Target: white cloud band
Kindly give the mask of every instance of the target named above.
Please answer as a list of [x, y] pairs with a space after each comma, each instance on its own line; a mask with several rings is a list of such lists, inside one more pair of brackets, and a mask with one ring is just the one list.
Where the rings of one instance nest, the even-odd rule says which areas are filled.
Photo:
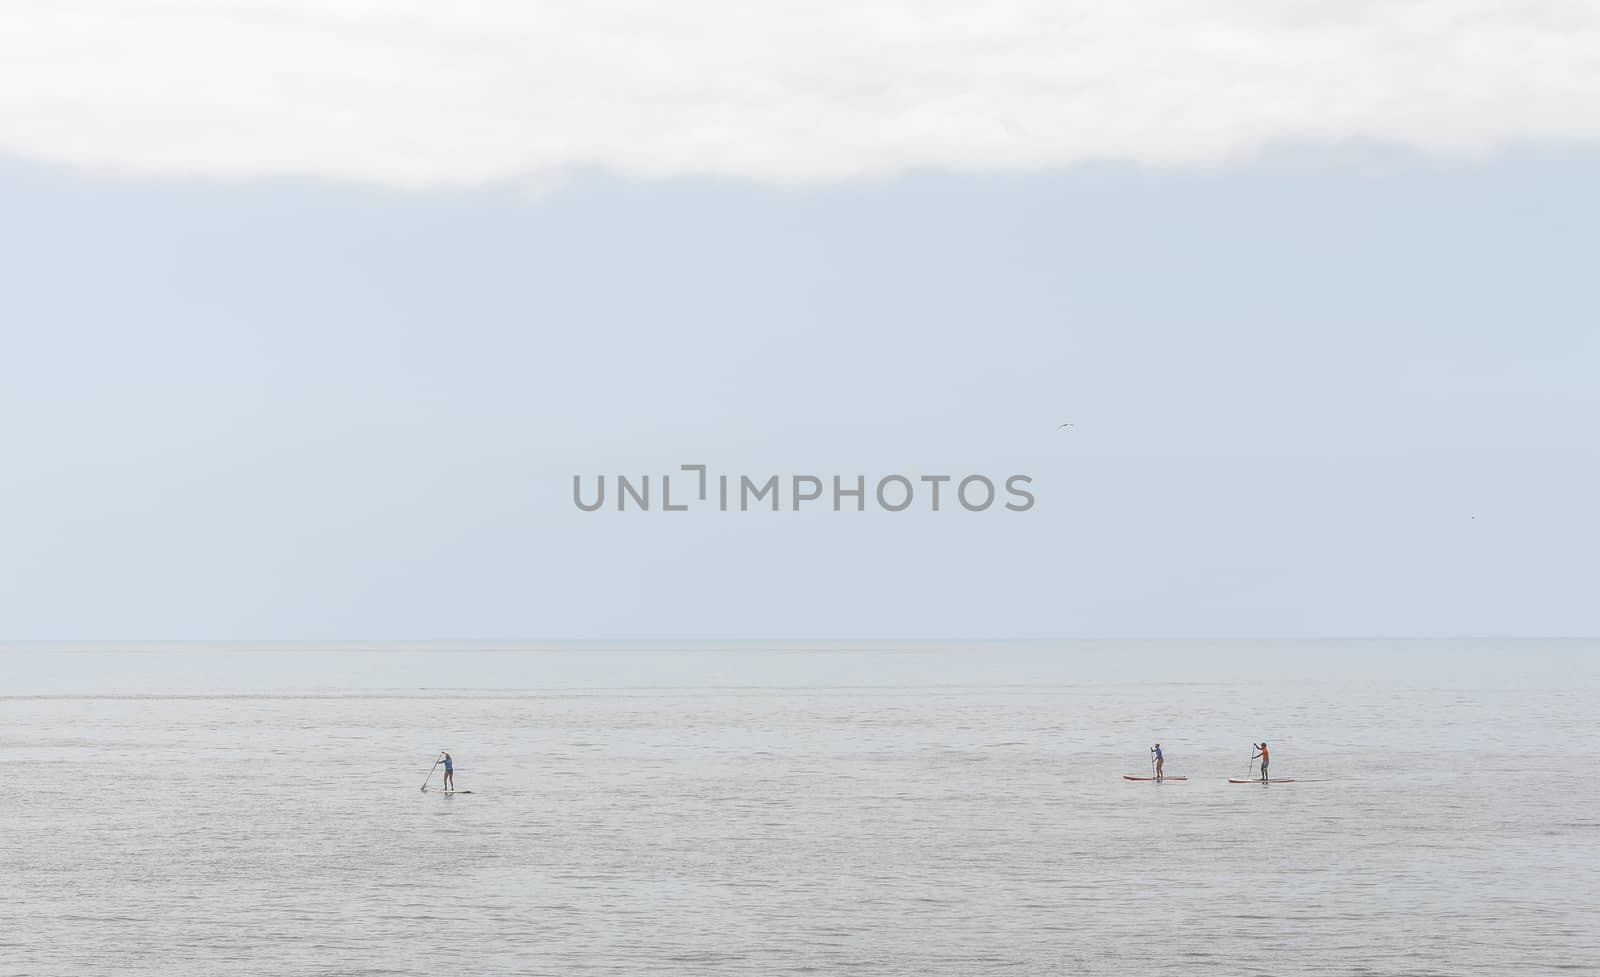
[[883, 2], [879, 0], [777, 2], [586, 0], [528, 3], [493, 0], [70, 0], [56, 5], [0, 0], [0, 153], [83, 166], [239, 178], [289, 174], [399, 186], [442, 186], [545, 179], [573, 167], [598, 166], [635, 176], [711, 174], [774, 182], [830, 180], [929, 166], [994, 172], [1112, 158], [1161, 164], [1214, 161], [1281, 143], [1374, 140], [1453, 154], [1513, 143], [1600, 139], [1600, 6], [1586, 0], [1211, 0]]

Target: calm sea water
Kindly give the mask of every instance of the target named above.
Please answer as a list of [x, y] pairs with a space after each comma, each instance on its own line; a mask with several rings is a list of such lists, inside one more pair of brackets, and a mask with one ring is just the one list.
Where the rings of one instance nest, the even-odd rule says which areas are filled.
[[[1139, 644], [854, 650], [690, 649], [543, 651], [13, 650], [0, 654], [0, 839], [0, 973], [33, 975], [458, 974], [1489, 974], [1600, 973], [1600, 784], [1586, 756], [1597, 718], [1600, 645]], [[1272, 744], [1275, 774], [1300, 784], [1232, 786], [1261, 738]], [[451, 750], [466, 797], [418, 791], [439, 749]], [[1186, 783], [1134, 784], [1156, 739]]]

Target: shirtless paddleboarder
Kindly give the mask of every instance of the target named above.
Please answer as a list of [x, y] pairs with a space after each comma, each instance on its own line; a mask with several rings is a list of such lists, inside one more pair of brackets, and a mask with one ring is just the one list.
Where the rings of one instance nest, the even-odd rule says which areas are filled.
[[1258, 752], [1253, 755], [1252, 759], [1260, 759], [1260, 779], [1264, 782], [1268, 781], [1269, 777], [1268, 773], [1269, 757], [1268, 744], [1264, 741], [1253, 745]]

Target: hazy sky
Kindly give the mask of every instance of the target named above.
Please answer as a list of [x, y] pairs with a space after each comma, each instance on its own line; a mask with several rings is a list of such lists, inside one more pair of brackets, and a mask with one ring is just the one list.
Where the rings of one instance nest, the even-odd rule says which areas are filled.
[[[1600, 343], [1595, 296], [1597, 15], [1585, 4], [1324, 5], [1239, 4], [1204, 22], [1197, 6], [986, 8], [980, 18], [876, 5], [654, 17], [613, 6], [456, 5], [87, 3], [54, 15], [0, 3], [0, 108], [0, 638], [928, 637], [1086, 635], [1600, 634]], [[580, 512], [571, 502], [571, 476], [661, 474], [697, 462], [725, 474], [1032, 476], [1032, 511]]]

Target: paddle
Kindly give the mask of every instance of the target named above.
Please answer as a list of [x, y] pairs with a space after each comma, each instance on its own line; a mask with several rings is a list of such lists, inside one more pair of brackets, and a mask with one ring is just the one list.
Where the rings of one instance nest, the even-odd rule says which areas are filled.
[[440, 759], [435, 761], [435, 762], [423, 784], [418, 790], [425, 792], [429, 781], [431, 781], [432, 774], [437, 768], [442, 759]]

